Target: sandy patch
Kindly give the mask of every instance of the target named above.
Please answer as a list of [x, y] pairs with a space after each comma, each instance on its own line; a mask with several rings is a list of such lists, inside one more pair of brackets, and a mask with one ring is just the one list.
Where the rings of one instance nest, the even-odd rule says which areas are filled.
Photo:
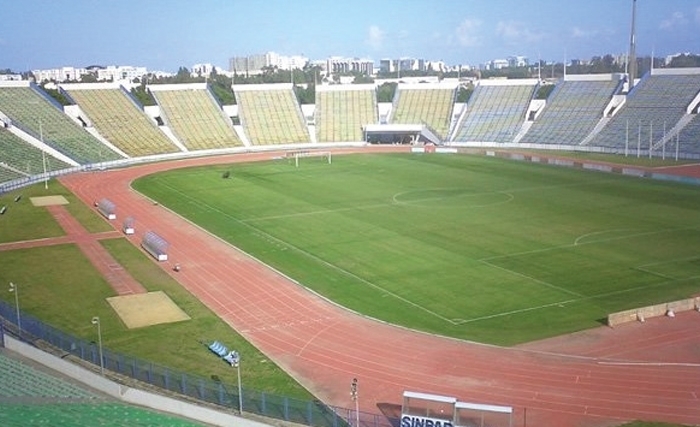
[[64, 196], [58, 195], [54, 195], [52, 196], [30, 197], [30, 200], [33, 205], [38, 207], [58, 205], [65, 205], [69, 204], [68, 200]]
[[112, 297], [106, 299], [120, 317], [127, 327], [130, 329], [165, 323], [171, 323], [190, 319], [190, 317], [175, 304], [166, 294], [161, 291], [147, 293]]

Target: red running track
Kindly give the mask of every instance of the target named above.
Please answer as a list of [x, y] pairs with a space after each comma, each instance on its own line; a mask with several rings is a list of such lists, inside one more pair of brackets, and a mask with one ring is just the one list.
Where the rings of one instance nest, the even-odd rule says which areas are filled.
[[[400, 405], [403, 391], [408, 390], [453, 396], [465, 401], [513, 406], [516, 410], [515, 426], [608, 426], [626, 420], [639, 419], [691, 424], [700, 424], [700, 347], [700, 314], [687, 312], [672, 319], [657, 319], [616, 329], [604, 328], [600, 335], [575, 335], [513, 348], [504, 348], [461, 341], [412, 331], [371, 320], [334, 305], [132, 190], [129, 183], [137, 177], [178, 167], [271, 159], [276, 153], [256, 153], [159, 163], [112, 171], [75, 174], [60, 179], [87, 205], [106, 196], [116, 204], [118, 218], [135, 217], [137, 234], [129, 239], [137, 245], [145, 231], [153, 230], [170, 242], [169, 261], [160, 265], [231, 326], [327, 404], [352, 408], [349, 392], [350, 379], [358, 377], [360, 410], [376, 413], [387, 406]], [[672, 363], [657, 359], [667, 352], [675, 355]], [[182, 264], [182, 272], [172, 273], [173, 263]], [[385, 151], [405, 148], [386, 147]]]

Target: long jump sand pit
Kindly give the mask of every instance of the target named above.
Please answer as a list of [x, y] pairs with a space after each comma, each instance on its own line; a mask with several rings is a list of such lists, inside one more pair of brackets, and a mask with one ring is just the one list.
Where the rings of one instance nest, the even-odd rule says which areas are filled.
[[66, 205], [70, 203], [64, 196], [60, 195], [53, 195], [51, 196], [30, 197], [30, 200], [34, 207], [35, 206], [40, 207], [58, 205]]
[[183, 311], [162, 291], [113, 297], [107, 298], [108, 302], [120, 317], [127, 327], [131, 329], [159, 324], [176, 322], [190, 319], [190, 317]]

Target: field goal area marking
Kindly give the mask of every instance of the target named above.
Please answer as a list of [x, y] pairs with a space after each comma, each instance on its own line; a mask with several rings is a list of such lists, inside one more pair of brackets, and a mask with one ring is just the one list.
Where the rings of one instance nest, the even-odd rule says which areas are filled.
[[666, 285], [678, 282], [700, 278], [700, 275], [678, 278], [671, 277], [645, 268], [656, 265], [671, 264], [686, 261], [700, 260], [700, 256], [696, 256], [667, 261], [645, 264], [633, 268], [666, 279], [666, 281], [658, 283], [586, 296], [572, 292], [548, 283], [500, 266], [494, 265], [490, 261], [499, 259], [514, 258], [521, 256], [600, 243], [641, 237], [659, 234], [698, 229], [698, 227], [685, 227], [652, 231], [581, 242], [581, 240], [594, 235], [624, 231], [632, 231], [619, 229], [584, 234], [575, 239], [574, 243], [529, 251], [525, 251], [512, 254], [500, 255], [477, 260], [488, 265], [534, 281], [549, 287], [567, 292], [578, 297], [576, 298], [529, 307], [467, 319], [454, 319], [455, 324], [459, 325], [484, 320], [548, 308], [556, 306], [562, 306], [573, 303], [627, 293]]
[[[700, 255], [696, 255], [687, 257], [675, 259], [644, 264], [634, 267], [636, 270], [670, 280], [677, 280], [679, 281], [693, 279], [697, 277], [697, 275], [693, 275], [684, 277], [678, 277], [670, 276], [661, 272], [652, 268], [658, 266], [677, 264], [694, 261], [700, 261]], [[698, 268], [699, 273], [700, 272], [700, 268]]]

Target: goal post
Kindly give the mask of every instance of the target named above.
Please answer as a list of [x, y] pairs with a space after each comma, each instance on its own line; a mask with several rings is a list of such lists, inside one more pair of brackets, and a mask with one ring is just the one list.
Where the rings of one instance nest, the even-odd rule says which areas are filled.
[[293, 159], [295, 167], [297, 168], [299, 167], [300, 159], [309, 158], [321, 158], [325, 159], [328, 164], [332, 164], [332, 152], [328, 151], [295, 151], [289, 152], [285, 156], [289, 159]]

